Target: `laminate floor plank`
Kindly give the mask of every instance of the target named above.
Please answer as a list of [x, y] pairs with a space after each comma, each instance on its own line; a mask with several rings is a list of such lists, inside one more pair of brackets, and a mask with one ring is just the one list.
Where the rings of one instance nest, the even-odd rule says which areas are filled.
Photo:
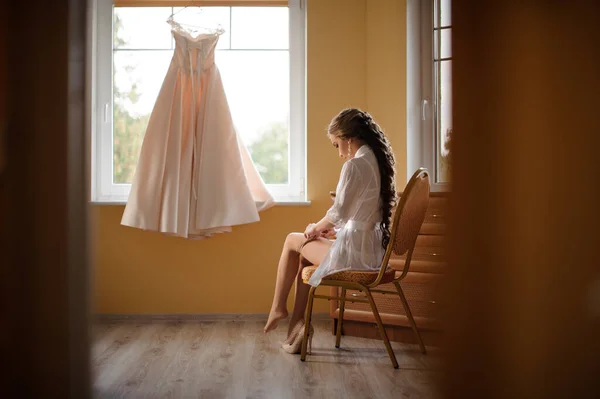
[[93, 325], [91, 335], [93, 344], [91, 356], [94, 362], [100, 356], [110, 347], [111, 347], [118, 338], [117, 335], [123, 335], [123, 331], [121, 323], [108, 322], [106, 323], [98, 323]]
[[299, 356], [285, 353], [280, 346], [285, 337], [285, 322], [276, 330], [268, 334], [262, 332], [264, 320], [229, 320], [188, 322], [158, 321], [142, 323], [129, 320], [117, 322], [102, 322], [92, 326], [93, 348], [94, 390], [96, 398], [133, 398], [137, 399], [170, 398], [176, 399], [201, 398], [215, 399], [236, 398], [258, 399], [281, 398], [436, 398], [435, 383], [442, 376], [439, 350], [430, 347], [427, 355], [421, 354], [417, 346], [392, 342], [400, 367], [397, 371], [393, 369], [382, 340], [342, 336], [341, 349], [335, 349], [335, 336], [331, 334], [330, 321], [319, 320], [314, 323], [315, 332], [312, 354], [302, 363]]
[[162, 379], [168, 366], [177, 350], [182, 343], [178, 335], [184, 326], [182, 323], [167, 323], [164, 327], [160, 326], [151, 338], [134, 367], [131, 367], [123, 377], [125, 381], [116, 393], [121, 398], [126, 398], [133, 397], [138, 392], [148, 391], [143, 386]]
[[[99, 398], [119, 398], [123, 397], [124, 385], [126, 385], [129, 379], [131, 374], [143, 367], [145, 361], [143, 357], [147, 348], [151, 345], [156, 338], [157, 332], [165, 328], [166, 324], [129, 324], [123, 325], [123, 335], [118, 337], [112, 345], [106, 350], [102, 354], [94, 364], [94, 369], [96, 373], [94, 388], [108, 387], [105, 390], [101, 389]], [[128, 397], [137, 397], [137, 393], [131, 395]]]
[[214, 334], [218, 334], [218, 329], [214, 327], [214, 323], [210, 322], [202, 323], [186, 323], [184, 328], [179, 334], [179, 338], [181, 342], [168, 365], [165, 369], [162, 378], [155, 381], [149, 381], [142, 391], [148, 393], [147, 397], [158, 398], [188, 398], [199, 397], [199, 395], [194, 395], [190, 387], [193, 388], [196, 380], [201, 377], [203, 370], [202, 364], [210, 353], [209, 351], [205, 350], [209, 344], [209, 338]]

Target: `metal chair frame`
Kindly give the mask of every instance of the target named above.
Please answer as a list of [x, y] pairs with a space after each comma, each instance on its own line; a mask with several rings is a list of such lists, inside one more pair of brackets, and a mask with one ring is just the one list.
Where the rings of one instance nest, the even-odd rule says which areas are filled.
[[[429, 174], [425, 168], [420, 168], [413, 175], [407, 184], [403, 194], [400, 199], [393, 221], [390, 239], [376, 280], [369, 284], [339, 280], [331, 280], [323, 279], [319, 286], [341, 287], [341, 296], [315, 295], [316, 287], [311, 287], [306, 308], [305, 319], [306, 325], [310, 325], [314, 299], [340, 300], [338, 321], [336, 331], [336, 348], [340, 347], [345, 305], [346, 302], [356, 302], [369, 304], [376, 320], [377, 325], [394, 368], [399, 368], [398, 363], [373, 297], [371, 293], [394, 294], [398, 295], [410, 324], [419, 344], [422, 353], [426, 354], [426, 349], [410, 308], [400, 284], [408, 273], [418, 233], [412, 239], [408, 247], [406, 259], [401, 274], [392, 281], [397, 291], [377, 289], [383, 278], [393, 252], [395, 253], [394, 246], [396, 238], [399, 233], [399, 224], [403, 209], [418, 179], [428, 179]], [[309, 329], [305, 328], [301, 352], [301, 362], [306, 360]], [[366, 299], [346, 298], [347, 289], [357, 290], [365, 294]]]

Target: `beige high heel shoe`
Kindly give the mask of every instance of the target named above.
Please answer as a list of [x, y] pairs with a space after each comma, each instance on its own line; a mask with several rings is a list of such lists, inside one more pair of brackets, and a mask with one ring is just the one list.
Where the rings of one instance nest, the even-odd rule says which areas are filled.
[[290, 333], [287, 338], [283, 341], [282, 346], [291, 344], [295, 339], [298, 334], [299, 334], [300, 330], [304, 324], [304, 320], [301, 319], [297, 321], [297, 322], [294, 326], [290, 332]]
[[[300, 325], [300, 328], [295, 336], [290, 343], [286, 343], [282, 344], [282, 347], [287, 353], [294, 354], [300, 353], [305, 331], [306, 326], [302, 321], [302, 324], [298, 323], [297, 326]], [[310, 324], [308, 335], [308, 352], [310, 355], [312, 348], [312, 338], [314, 334], [314, 328]]]

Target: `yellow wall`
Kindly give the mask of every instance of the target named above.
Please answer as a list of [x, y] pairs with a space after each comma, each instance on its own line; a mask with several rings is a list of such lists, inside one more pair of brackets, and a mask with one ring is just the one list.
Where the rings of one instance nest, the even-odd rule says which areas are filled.
[[[405, 19], [405, 0], [313, 0], [309, 3], [307, 19], [307, 97], [308, 193], [313, 205], [306, 207], [275, 207], [261, 214], [261, 221], [255, 224], [234, 227], [232, 233], [201, 241], [189, 241], [124, 227], [119, 224], [124, 206], [93, 206], [93, 228], [94, 308], [97, 313], [262, 313], [269, 311], [272, 298], [277, 263], [285, 236], [292, 231], [302, 231], [308, 223], [320, 219], [330, 204], [327, 192], [335, 188], [342, 164], [324, 134], [330, 120], [341, 108], [352, 106], [369, 110], [385, 129], [393, 143], [398, 164], [398, 186], [405, 184]], [[316, 311], [328, 311], [328, 302], [319, 300], [315, 302]]]
[[406, 0], [367, 0], [366, 19], [366, 68], [367, 84], [366, 95], [368, 110], [383, 128], [390, 140], [397, 160], [396, 170], [398, 190], [402, 189], [406, 182], [406, 50]]

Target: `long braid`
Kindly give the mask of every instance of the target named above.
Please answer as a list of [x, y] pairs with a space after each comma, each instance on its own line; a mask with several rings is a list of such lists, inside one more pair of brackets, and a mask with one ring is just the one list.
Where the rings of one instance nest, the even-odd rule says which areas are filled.
[[368, 113], [357, 109], [347, 109], [340, 112], [332, 121], [328, 130], [331, 134], [336, 133], [343, 138], [357, 138], [363, 140], [373, 151], [378, 163], [380, 175], [380, 198], [382, 219], [381, 223], [381, 227], [383, 235], [382, 240], [382, 245], [385, 250], [390, 240], [391, 233], [390, 229], [391, 225], [391, 212], [396, 203], [395, 172], [395, 160], [390, 143], [381, 128]]
[[380, 126], [376, 123], [368, 113], [363, 112], [363, 116], [371, 134], [365, 134], [360, 137], [370, 146], [373, 151], [378, 163], [380, 174], [380, 193], [382, 220], [381, 225], [383, 233], [382, 243], [383, 249], [387, 248], [391, 234], [391, 218], [392, 210], [396, 203], [395, 172], [395, 160], [390, 143]]

